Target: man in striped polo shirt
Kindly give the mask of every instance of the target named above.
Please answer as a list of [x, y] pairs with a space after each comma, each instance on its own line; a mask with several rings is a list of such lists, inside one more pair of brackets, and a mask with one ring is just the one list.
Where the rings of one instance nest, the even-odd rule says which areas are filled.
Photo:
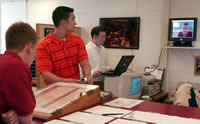
[[72, 8], [67, 7], [63, 6], [58, 6], [53, 12], [52, 17], [55, 28], [53, 31], [51, 31], [49, 35], [44, 38], [39, 42], [37, 50], [36, 59], [37, 70], [42, 76], [44, 80], [47, 85], [51, 83], [60, 82], [58, 81], [72, 83], [81, 83], [80, 78], [79, 63], [83, 74], [89, 84], [93, 84], [93, 79], [91, 76], [91, 68], [88, 61], [88, 58], [84, 43], [80, 36], [77, 35], [70, 32], [73, 32], [76, 24], [75, 20], [74, 9]]

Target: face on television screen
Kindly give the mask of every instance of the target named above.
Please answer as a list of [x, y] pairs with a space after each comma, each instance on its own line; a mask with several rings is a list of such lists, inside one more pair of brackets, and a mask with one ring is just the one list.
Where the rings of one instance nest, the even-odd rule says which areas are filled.
[[142, 77], [141, 76], [139, 77], [132, 77], [131, 79], [129, 92], [129, 96], [132, 96], [138, 94], [140, 92], [141, 86]]
[[190, 19], [192, 20], [172, 20], [172, 33], [171, 38], [191, 38], [193, 37], [194, 27], [194, 20]]

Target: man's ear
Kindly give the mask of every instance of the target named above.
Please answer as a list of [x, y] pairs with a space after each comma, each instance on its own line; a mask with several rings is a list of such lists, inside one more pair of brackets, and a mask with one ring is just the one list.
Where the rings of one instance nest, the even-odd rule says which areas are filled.
[[97, 35], [95, 33], [93, 36], [93, 39], [97, 39]]
[[33, 45], [34, 44], [30, 43], [25, 46], [26, 50], [27, 53], [30, 54], [32, 53]]
[[64, 19], [63, 18], [60, 22], [61, 25], [63, 25], [68, 22]]

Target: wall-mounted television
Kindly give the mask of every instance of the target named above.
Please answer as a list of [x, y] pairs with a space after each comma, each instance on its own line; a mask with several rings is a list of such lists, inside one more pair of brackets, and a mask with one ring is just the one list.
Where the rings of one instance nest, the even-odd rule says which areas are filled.
[[192, 47], [192, 41], [196, 41], [197, 25], [197, 20], [199, 20], [195, 17], [191, 18], [170, 18], [169, 21], [168, 36], [168, 40], [170, 41], [174, 41], [173, 44], [175, 46]]
[[107, 37], [105, 42], [103, 46], [107, 48], [114, 48], [131, 49], [139, 49], [139, 39], [140, 21], [140, 17], [117, 17], [113, 18], [100, 18], [100, 26], [105, 27], [105, 28], [107, 31]]

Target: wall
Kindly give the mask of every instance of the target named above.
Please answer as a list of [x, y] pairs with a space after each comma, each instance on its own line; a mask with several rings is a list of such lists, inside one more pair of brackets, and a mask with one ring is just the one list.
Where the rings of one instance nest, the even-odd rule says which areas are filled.
[[[197, 28], [197, 39], [193, 44], [194, 47], [199, 47], [199, 49], [169, 49], [168, 52], [168, 58], [167, 79], [167, 83], [169, 86], [168, 88], [169, 90], [175, 87], [179, 81], [187, 81], [196, 82], [200, 84], [200, 77], [194, 75], [194, 57], [196, 56], [200, 56], [200, 26], [199, 28], [200, 21], [198, 21]], [[198, 0], [171, 0], [170, 7], [170, 17], [174, 17], [172, 18], [179, 17], [198, 17], [198, 20], [200, 20], [200, 1]]]
[[[55, 7], [62, 5], [73, 7], [75, 10], [77, 25], [81, 27], [82, 37], [86, 44], [90, 38], [90, 31], [92, 27], [99, 24], [99, 18], [104, 17], [133, 17], [138, 16], [141, 18], [140, 29], [140, 48], [131, 50], [129, 49], [107, 49], [109, 57], [109, 63], [110, 67], [115, 67], [117, 63], [121, 56], [126, 54], [130, 55], [131, 54], [136, 55], [130, 68], [136, 71], [143, 71], [145, 66], [149, 66], [153, 64], [157, 64], [161, 47], [163, 43], [162, 42], [166, 42], [163, 37], [163, 33], [166, 29], [164, 24], [167, 12], [166, 9], [168, 6], [168, 0], [106, 0], [70, 0], [27, 0], [28, 2], [24, 0], [12, 0], [12, 2], [5, 0], [0, 7], [2, 7], [1, 28], [2, 32], [1, 45], [4, 46], [4, 38], [5, 32], [8, 26], [14, 22], [20, 20], [30, 23], [34, 28], [36, 23], [45, 23], [52, 24], [51, 14]], [[1, 52], [5, 51], [3, 48]]]
[[2, 54], [5, 50], [5, 33], [8, 27], [9, 26], [13, 23], [17, 21], [26, 21], [26, 4], [24, 0], [17, 0], [19, 1], [3, 2], [1, 4], [1, 52]]
[[[112, 49], [108, 49], [109, 59], [109, 65], [114, 68], [121, 55], [126, 54], [132, 54], [136, 55], [131, 66], [130, 66], [133, 70], [142, 71], [144, 67], [153, 64], [157, 64], [160, 50], [163, 45], [167, 42], [167, 34], [168, 12], [170, 17], [198, 17], [200, 21], [200, 1], [198, 0], [123, 0], [84, 0], [84, 2], [81, 0], [28, 0], [28, 3], [24, 0], [4, 0], [1, 4], [1, 52], [5, 51], [5, 42], [4, 38], [5, 36], [5, 32], [10, 24], [14, 22], [19, 20], [28, 22], [35, 28], [35, 23], [47, 23], [52, 24], [51, 15], [52, 11], [56, 6], [63, 5], [69, 6], [75, 8], [75, 10], [77, 25], [82, 28], [82, 37], [86, 44], [90, 38], [90, 31], [92, 27], [99, 24], [99, 17], [130, 17], [137, 16], [141, 17], [140, 38], [140, 47], [138, 50]], [[200, 50], [196, 49], [195, 50], [187, 49], [165, 49], [165, 54], [162, 58], [163, 62], [167, 67], [166, 76], [166, 82], [167, 86], [163, 89], [169, 90], [176, 86], [178, 81], [187, 81], [200, 82], [199, 76], [194, 76], [194, 56], [200, 55]], [[193, 42], [194, 47], [200, 47], [200, 29], [198, 26], [197, 37], [197, 41]], [[199, 21], [198, 24], [199, 27]]]

